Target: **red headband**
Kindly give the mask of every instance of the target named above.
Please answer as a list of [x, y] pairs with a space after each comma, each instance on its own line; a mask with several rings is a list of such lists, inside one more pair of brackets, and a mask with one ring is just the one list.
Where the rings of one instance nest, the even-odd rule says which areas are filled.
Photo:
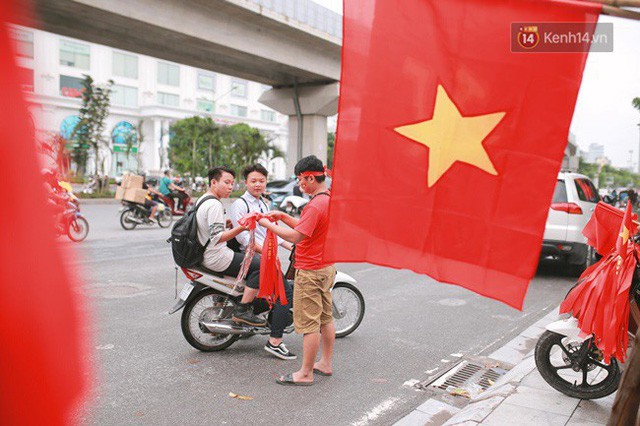
[[303, 172], [298, 175], [299, 177], [318, 176], [327, 176], [331, 177], [331, 170], [324, 166], [324, 171], [320, 172], [321, 171], [307, 171]]

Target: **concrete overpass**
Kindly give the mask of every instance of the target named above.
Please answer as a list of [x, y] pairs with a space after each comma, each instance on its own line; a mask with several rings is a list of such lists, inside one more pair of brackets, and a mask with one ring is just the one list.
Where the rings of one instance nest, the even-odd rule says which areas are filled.
[[[33, 16], [22, 15], [17, 23], [51, 32], [208, 70], [236, 76], [274, 86], [260, 98], [264, 104], [289, 116], [289, 132], [288, 167], [292, 169], [296, 159], [313, 153], [326, 161], [326, 117], [337, 113], [338, 83], [340, 75], [341, 38], [299, 22], [284, 14], [263, 6], [258, 0], [33, 0]], [[295, 0], [303, 7], [305, 0]]]

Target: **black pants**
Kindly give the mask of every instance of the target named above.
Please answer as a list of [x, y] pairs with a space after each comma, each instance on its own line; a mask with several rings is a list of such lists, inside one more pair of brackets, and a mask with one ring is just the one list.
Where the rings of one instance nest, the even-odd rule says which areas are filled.
[[182, 207], [183, 209], [187, 206], [183, 205], [185, 204], [184, 200], [189, 196], [185, 193], [186, 192], [180, 191], [173, 190], [168, 196], [171, 198], [177, 198], [179, 199], [178, 204], [178, 208]]
[[[284, 329], [291, 324], [292, 320], [290, 310], [293, 298], [293, 288], [290, 282], [285, 278], [283, 273], [283, 281], [288, 304], [282, 305], [279, 300], [274, 306], [272, 310], [271, 332], [270, 336], [274, 338], [282, 338]], [[246, 286], [253, 289], [259, 289], [259, 282], [260, 262], [261, 258], [259, 254], [255, 254], [249, 267], [246, 278]], [[220, 273], [230, 276], [237, 276], [240, 270], [244, 257], [244, 253], [234, 253], [234, 257], [230, 265], [226, 270]]]

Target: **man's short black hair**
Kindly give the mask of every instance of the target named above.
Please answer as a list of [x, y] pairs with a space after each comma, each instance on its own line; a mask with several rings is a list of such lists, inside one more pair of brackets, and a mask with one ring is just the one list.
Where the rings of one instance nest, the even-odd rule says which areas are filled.
[[230, 174], [235, 178], [235, 173], [231, 168], [224, 166], [219, 166], [209, 170], [208, 174], [208, 178], [209, 186], [211, 185], [211, 181], [214, 180], [219, 181], [222, 176], [223, 173], [226, 172]]
[[249, 174], [253, 172], [257, 172], [265, 176], [265, 178], [268, 177], [268, 173], [267, 169], [260, 164], [256, 163], [248, 166], [244, 169], [243, 174], [245, 180], [246, 180]]
[[[322, 161], [313, 155], [302, 158], [295, 166], [294, 171], [294, 175], [298, 176], [302, 173], [307, 172], [324, 172], [324, 167]], [[326, 176], [315, 176], [315, 180], [319, 183], [324, 182]]]
[[164, 175], [167, 176], [171, 175], [170, 174], [170, 170], [168, 169], [167, 169], [164, 171]]

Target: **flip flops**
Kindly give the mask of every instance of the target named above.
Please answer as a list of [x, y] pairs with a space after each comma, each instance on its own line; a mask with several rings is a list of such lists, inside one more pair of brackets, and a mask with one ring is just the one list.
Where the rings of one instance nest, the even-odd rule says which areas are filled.
[[292, 373], [290, 373], [280, 378], [276, 379], [276, 382], [281, 385], [292, 386], [309, 386], [313, 385], [313, 382], [295, 382], [293, 379]]
[[329, 377], [332, 376], [332, 373], [327, 373], [315, 368], [313, 370], [314, 375], [315, 374], [319, 374], [317, 375]]

